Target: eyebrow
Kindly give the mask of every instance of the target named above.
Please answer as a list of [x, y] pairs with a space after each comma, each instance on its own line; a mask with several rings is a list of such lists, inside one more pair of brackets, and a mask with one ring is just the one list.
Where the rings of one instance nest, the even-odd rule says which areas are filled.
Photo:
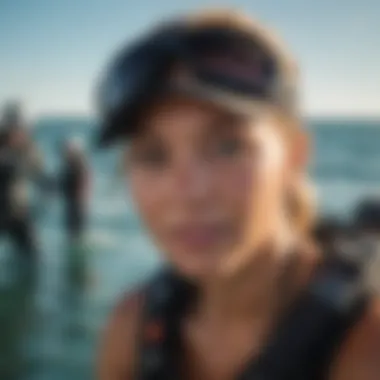
[[236, 128], [240, 129], [246, 125], [247, 125], [245, 117], [241, 115], [230, 113], [232, 112], [223, 112], [225, 113], [218, 114], [210, 124], [210, 129], [214, 129], [219, 131], [220, 132], [227, 132], [236, 130]]
[[157, 143], [161, 143], [162, 141], [162, 137], [156, 131], [148, 130], [150, 131], [145, 130], [137, 133], [131, 140], [134, 144], [132, 145], [135, 147], [140, 147], [146, 145], [144, 144]]

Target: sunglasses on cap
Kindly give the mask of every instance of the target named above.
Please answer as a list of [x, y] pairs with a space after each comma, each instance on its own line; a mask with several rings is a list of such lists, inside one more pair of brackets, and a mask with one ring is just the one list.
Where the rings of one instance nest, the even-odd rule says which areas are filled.
[[161, 29], [136, 42], [121, 52], [111, 65], [99, 87], [98, 96], [98, 110], [101, 116], [101, 127], [98, 144], [103, 146], [132, 133], [142, 106], [163, 92], [190, 89], [195, 96], [218, 97], [231, 102], [250, 102], [258, 100], [274, 103], [288, 107], [288, 99], [284, 99], [283, 91], [280, 91], [281, 75], [276, 58], [251, 35], [228, 28], [215, 28], [193, 29], [179, 24], [175, 24]]

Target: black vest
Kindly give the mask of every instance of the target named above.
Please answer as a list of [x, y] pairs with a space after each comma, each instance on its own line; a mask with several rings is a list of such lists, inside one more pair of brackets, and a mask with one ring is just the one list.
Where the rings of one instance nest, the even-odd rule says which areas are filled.
[[[319, 269], [307, 289], [295, 303], [288, 314], [280, 323], [272, 339], [261, 355], [248, 363], [246, 369], [236, 380], [322, 380], [326, 378], [330, 364], [348, 329], [361, 317], [370, 297], [361, 285], [360, 276], [363, 264], [350, 261], [333, 259], [325, 262]], [[144, 312], [145, 316], [140, 330], [138, 371], [136, 380], [180, 380], [178, 365], [181, 351], [181, 344], [179, 327], [181, 318], [194, 295], [192, 287], [169, 270], [163, 270], [151, 281], [147, 289]]]

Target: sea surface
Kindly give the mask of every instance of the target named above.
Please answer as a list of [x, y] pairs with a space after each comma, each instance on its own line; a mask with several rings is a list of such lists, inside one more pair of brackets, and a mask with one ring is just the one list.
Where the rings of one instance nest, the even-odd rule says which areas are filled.
[[[62, 141], [69, 136], [77, 136], [83, 140], [91, 160], [93, 175], [93, 191], [91, 201], [90, 224], [86, 247], [76, 251], [66, 245], [61, 226], [61, 206], [58, 198], [50, 197], [35, 202], [35, 216], [41, 248], [37, 277], [32, 281], [17, 275], [13, 256], [9, 252], [9, 245], [4, 237], [0, 237], [0, 380], [81, 380], [92, 379], [95, 364], [99, 337], [110, 311], [118, 298], [151, 273], [159, 263], [155, 250], [145, 235], [134, 212], [133, 203], [128, 195], [128, 181], [117, 175], [116, 163], [118, 156], [117, 150], [103, 153], [92, 150], [94, 124], [86, 119], [65, 117], [61, 118], [45, 118], [36, 123], [33, 131], [36, 140], [45, 157], [48, 170], [54, 175], [59, 164], [59, 148]], [[309, 127], [314, 149], [309, 171], [317, 186], [321, 213], [348, 216], [357, 202], [364, 196], [380, 193], [380, 121], [350, 120], [311, 121]]]

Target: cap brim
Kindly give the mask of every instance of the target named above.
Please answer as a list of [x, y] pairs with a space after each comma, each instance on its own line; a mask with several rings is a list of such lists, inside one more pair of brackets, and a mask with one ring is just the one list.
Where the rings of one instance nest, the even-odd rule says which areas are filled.
[[[164, 89], [160, 90], [160, 95], [182, 95], [207, 102], [235, 114], [247, 117], [256, 116], [263, 113], [270, 106], [268, 101], [250, 96], [245, 96], [221, 89], [196, 81], [188, 82], [175, 82], [171, 83]], [[131, 133], [134, 123], [136, 111], [130, 106], [129, 109], [125, 109], [124, 111], [107, 118], [107, 119], [100, 128], [100, 133], [96, 139], [96, 145], [100, 148], [104, 148], [111, 145], [116, 141], [127, 138]]]
[[134, 103], [128, 106], [105, 117], [99, 126], [99, 133], [95, 137], [95, 146], [98, 148], [104, 148], [108, 147], [118, 141], [126, 139], [131, 134], [135, 124], [134, 120], [136, 120], [136, 114], [140, 106]]
[[268, 108], [269, 102], [261, 98], [255, 98], [251, 96], [244, 96], [231, 91], [227, 91], [214, 86], [213, 86], [196, 81], [183, 83], [178, 82], [171, 85], [170, 89], [173, 93], [185, 95], [195, 99], [198, 99], [212, 104], [223, 109], [240, 115], [249, 117], [262, 112]]

